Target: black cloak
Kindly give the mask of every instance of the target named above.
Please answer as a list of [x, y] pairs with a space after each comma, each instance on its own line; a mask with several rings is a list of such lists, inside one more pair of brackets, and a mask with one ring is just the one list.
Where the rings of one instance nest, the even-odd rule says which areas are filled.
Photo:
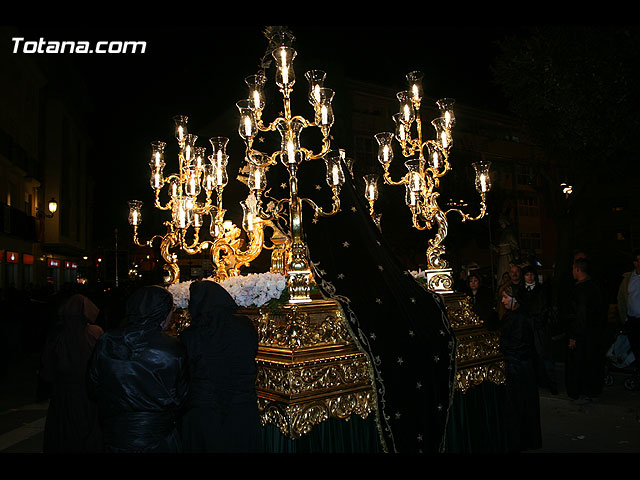
[[90, 375], [98, 400], [102, 420], [105, 450], [116, 452], [173, 452], [181, 450], [176, 421], [188, 393], [188, 380], [186, 354], [184, 347], [178, 340], [161, 331], [161, 325], [173, 307], [172, 295], [162, 287], [150, 286], [139, 289], [127, 300], [126, 311], [128, 322], [124, 328], [108, 332], [98, 342], [90, 370]]
[[87, 372], [90, 358], [97, 340], [103, 332], [99, 326], [93, 324], [98, 314], [98, 308], [87, 298], [82, 295], [76, 294], [63, 303], [58, 312], [59, 321], [56, 330], [46, 343], [42, 358], [41, 378], [51, 385], [51, 394], [44, 431], [43, 452], [47, 453], [64, 452], [97, 452], [102, 450], [102, 441], [98, 417], [97, 404], [90, 399], [87, 387]]
[[[309, 211], [305, 211], [305, 235], [316, 280], [323, 294], [340, 302], [354, 337], [369, 356], [377, 395], [377, 417], [382, 450], [389, 452], [439, 452], [444, 451], [448, 414], [454, 395], [456, 339], [449, 323], [443, 298], [420, 285], [397, 258], [370, 216], [363, 194], [357, 191], [353, 180], [344, 166], [345, 181], [340, 194], [341, 210], [337, 215], [313, 221]], [[327, 185], [313, 186], [316, 181], [301, 188], [301, 192], [314, 191], [313, 199], [328, 191]]]
[[187, 348], [191, 386], [186, 411], [181, 423], [181, 430], [184, 449], [190, 452], [254, 452], [258, 449], [260, 430], [260, 419], [255, 388], [256, 374], [255, 359], [258, 347], [258, 335], [250, 319], [243, 315], [236, 314], [238, 307], [228, 292], [216, 282], [206, 280], [191, 284], [189, 307], [192, 323], [180, 334], [180, 339]]

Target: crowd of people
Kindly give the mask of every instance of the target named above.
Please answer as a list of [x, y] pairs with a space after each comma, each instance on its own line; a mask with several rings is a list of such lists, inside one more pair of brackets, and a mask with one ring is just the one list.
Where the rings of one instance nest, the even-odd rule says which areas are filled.
[[[563, 361], [565, 365], [564, 385], [569, 399], [580, 404], [592, 402], [603, 392], [606, 362], [606, 352], [611, 339], [607, 337], [609, 306], [602, 284], [594, 273], [591, 260], [583, 251], [574, 255], [572, 268], [573, 288], [554, 303], [549, 285], [541, 283], [535, 267], [531, 265], [511, 265], [509, 271], [504, 274], [495, 296], [489, 288], [482, 286], [478, 275], [472, 272], [468, 276], [468, 294], [475, 312], [488, 329], [499, 333], [501, 352], [505, 358], [506, 381], [506, 406], [505, 410], [508, 449], [512, 451], [534, 450], [541, 447], [539, 388], [548, 389], [551, 394], [557, 395], [559, 382], [556, 373], [555, 360]], [[621, 329], [628, 335], [632, 350], [638, 359], [640, 314], [640, 250], [633, 254], [633, 270], [625, 274], [618, 290], [617, 307]], [[559, 349], [553, 349], [553, 338], [566, 341], [563, 358], [555, 358]]]
[[255, 386], [256, 368], [255, 361], [258, 345], [257, 333], [248, 317], [236, 313], [238, 306], [224, 288], [211, 281], [199, 281], [190, 286], [190, 304], [191, 324], [177, 337], [166, 333], [175, 310], [172, 295], [164, 288], [157, 286], [142, 287], [133, 292], [126, 301], [125, 322], [120, 326], [105, 331], [95, 323], [98, 313], [96, 305], [84, 295], [75, 294], [63, 303], [58, 312], [59, 320], [43, 351], [41, 377], [51, 385], [49, 407], [45, 426], [43, 452], [140, 452], [249, 453], [260, 451], [260, 420]]
[[[44, 339], [42, 326], [37, 336], [42, 344], [40, 380], [50, 401], [45, 428], [43, 452], [260, 452], [260, 419], [255, 388], [258, 336], [249, 318], [236, 313], [238, 307], [225, 289], [210, 280], [191, 284], [189, 309], [192, 323], [178, 336], [166, 334], [174, 310], [173, 299], [166, 289], [156, 286], [145, 286], [122, 297], [122, 308], [112, 306], [102, 310], [84, 294], [68, 294], [58, 308], [55, 329]], [[609, 306], [598, 278], [593, 273], [589, 256], [577, 252], [572, 265], [573, 288], [569, 294], [553, 303], [549, 284], [542, 283], [533, 265], [512, 265], [495, 291], [484, 285], [479, 274], [472, 272], [467, 276], [467, 292], [474, 310], [489, 330], [499, 333], [501, 352], [505, 361], [506, 384], [505, 411], [508, 451], [534, 450], [541, 447], [539, 388], [557, 396], [561, 379], [556, 378], [555, 360], [565, 362], [564, 384], [568, 397], [579, 403], [591, 402], [603, 392], [606, 350], [610, 340], [606, 335]], [[640, 250], [633, 253], [633, 269], [624, 275], [618, 289], [617, 306], [619, 321], [628, 337], [636, 359], [640, 357]], [[552, 337], [565, 343], [564, 358], [557, 358], [551, 335], [560, 330], [564, 333]]]

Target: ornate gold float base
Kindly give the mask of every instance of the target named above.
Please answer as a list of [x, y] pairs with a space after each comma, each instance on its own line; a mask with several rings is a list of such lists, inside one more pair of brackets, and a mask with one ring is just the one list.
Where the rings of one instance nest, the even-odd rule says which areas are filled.
[[460, 293], [449, 293], [442, 295], [447, 308], [449, 320], [458, 341], [456, 356], [457, 371], [456, 378], [456, 389], [464, 393], [469, 389], [480, 384], [486, 380], [497, 384], [505, 384], [505, 367], [503, 358], [499, 350], [499, 337], [497, 333], [487, 330], [478, 316], [473, 312], [469, 297]]
[[344, 314], [338, 302], [325, 299], [314, 299], [310, 302], [302, 304], [285, 304], [273, 310], [262, 311], [257, 315], [246, 312], [253, 320], [259, 335], [259, 349], [256, 359], [258, 370], [256, 385], [263, 425], [274, 424], [287, 437], [295, 439], [307, 434], [316, 425], [332, 417], [348, 420], [353, 413], [365, 418], [376, 409], [369, 363], [367, 358], [350, 336]]

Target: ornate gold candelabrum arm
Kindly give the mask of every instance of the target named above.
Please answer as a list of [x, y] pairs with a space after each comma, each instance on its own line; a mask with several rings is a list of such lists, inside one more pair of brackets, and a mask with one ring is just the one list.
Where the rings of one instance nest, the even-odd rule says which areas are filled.
[[[472, 164], [476, 170], [476, 189], [481, 195], [481, 209], [479, 215], [473, 216], [454, 208], [445, 212], [438, 205], [440, 179], [450, 171], [449, 153], [452, 143], [451, 130], [455, 123], [453, 111], [453, 99], [441, 99], [437, 101], [441, 116], [432, 121], [436, 134], [436, 140], [423, 141], [421, 116], [422, 72], [411, 72], [406, 77], [409, 83], [409, 89], [398, 93], [397, 97], [400, 103], [400, 111], [393, 116], [396, 126], [395, 133], [386, 132], [375, 135], [379, 145], [378, 158], [384, 169], [384, 180], [386, 184], [397, 186], [404, 185], [406, 189], [406, 203], [411, 210], [413, 227], [419, 230], [431, 229], [437, 224], [437, 230], [427, 249], [427, 264], [429, 272], [438, 276], [443, 290], [450, 288], [452, 281], [448, 262], [443, 258], [445, 253], [444, 242], [448, 232], [448, 222], [447, 215], [452, 212], [460, 213], [463, 222], [481, 219], [486, 213], [486, 192], [490, 190], [489, 162], [479, 162]], [[389, 166], [394, 157], [391, 146], [393, 138], [399, 142], [403, 156], [410, 159], [404, 162], [409, 171], [400, 181], [394, 181], [389, 172]], [[412, 138], [412, 125], [416, 125], [417, 135]]]

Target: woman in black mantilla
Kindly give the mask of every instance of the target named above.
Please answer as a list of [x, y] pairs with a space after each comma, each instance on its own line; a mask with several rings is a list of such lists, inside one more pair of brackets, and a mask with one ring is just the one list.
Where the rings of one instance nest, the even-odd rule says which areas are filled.
[[90, 375], [98, 400], [106, 452], [151, 452], [156, 453], [179, 452], [181, 448], [176, 421], [188, 393], [187, 361], [184, 346], [175, 338], [163, 332], [169, 324], [173, 308], [173, 298], [167, 290], [158, 286], [147, 286], [135, 291], [129, 298], [126, 305], [126, 314], [128, 322], [125, 327], [105, 333], [97, 344], [90, 370]]
[[500, 339], [500, 350], [504, 357], [506, 370], [506, 391], [505, 420], [507, 432], [507, 447], [510, 452], [538, 449], [542, 446], [539, 397], [534, 363], [535, 358], [534, 335], [530, 319], [516, 297], [512, 288], [509, 287], [502, 292], [502, 303], [506, 310], [502, 320], [502, 325]]
[[186, 410], [181, 423], [181, 432], [185, 452], [222, 452], [245, 453], [258, 451], [260, 428], [260, 419], [255, 388], [256, 374], [255, 358], [258, 350], [258, 335], [250, 319], [243, 315], [236, 314], [238, 306], [228, 292], [216, 282], [206, 280], [190, 284], [189, 310], [191, 317], [190, 326], [181, 333], [180, 339], [186, 347], [188, 355], [191, 387]]

